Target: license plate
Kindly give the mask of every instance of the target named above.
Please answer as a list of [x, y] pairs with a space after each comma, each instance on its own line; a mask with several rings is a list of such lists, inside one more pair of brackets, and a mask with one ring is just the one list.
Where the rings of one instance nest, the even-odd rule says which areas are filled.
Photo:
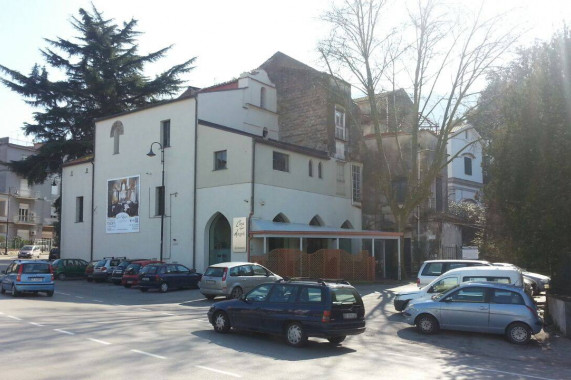
[[43, 280], [43, 278], [33, 277], [35, 278], [30, 278], [30, 281], [35, 282], [42, 282]]
[[215, 280], [206, 280], [206, 284], [215, 284]]
[[343, 313], [343, 318], [346, 319], [356, 319], [357, 317], [357, 313]]
[[132, 284], [133, 282], [134, 281], [129, 281], [131, 280], [125, 282], [128, 284]]
[[140, 280], [145, 281], [149, 281], [149, 278], [143, 278]]

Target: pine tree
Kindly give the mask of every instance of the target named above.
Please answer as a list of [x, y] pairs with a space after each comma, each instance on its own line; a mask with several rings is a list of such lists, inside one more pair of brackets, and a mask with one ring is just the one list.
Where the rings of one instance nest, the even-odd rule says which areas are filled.
[[65, 74], [65, 79], [51, 81], [45, 66], [35, 65], [28, 76], [0, 65], [0, 73], [4, 74], [0, 81], [9, 88], [23, 96], [27, 103], [39, 109], [34, 115], [34, 123], [25, 123], [23, 128], [26, 135], [33, 136], [36, 142], [42, 143], [36, 155], [29, 156], [26, 160], [10, 163], [11, 170], [33, 183], [43, 183], [50, 174], [60, 172], [63, 160], [81, 157], [92, 153], [94, 141], [94, 119], [138, 108], [176, 94], [183, 83], [181, 76], [193, 69], [194, 58], [173, 67], [151, 79], [144, 75], [143, 70], [146, 64], [158, 61], [170, 50], [170, 46], [146, 55], [138, 55], [137, 37], [142, 33], [135, 30], [137, 22], [134, 18], [119, 27], [112, 19], [106, 19], [94, 6], [91, 12], [79, 8], [79, 18], [73, 17], [72, 24], [79, 34], [74, 40], [59, 38], [53, 40], [45, 39], [49, 46], [41, 51], [47, 65]]

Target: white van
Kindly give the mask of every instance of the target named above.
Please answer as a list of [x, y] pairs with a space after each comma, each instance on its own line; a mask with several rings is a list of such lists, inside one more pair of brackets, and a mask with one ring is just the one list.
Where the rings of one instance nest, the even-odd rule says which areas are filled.
[[492, 266], [492, 264], [487, 261], [481, 260], [472, 260], [450, 259], [448, 260], [428, 260], [423, 263], [417, 275], [417, 285], [419, 288], [428, 284], [443, 273], [453, 269], [471, 266]]
[[491, 266], [477, 266], [473, 267], [465, 267], [450, 270], [438, 277], [429, 284], [418, 290], [399, 293], [395, 296], [393, 303], [396, 310], [401, 311], [405, 309], [410, 300], [421, 300], [430, 298], [432, 295], [442, 293], [458, 285], [463, 282], [473, 281], [474, 282], [493, 282], [512, 285], [524, 288], [524, 282], [522, 272], [514, 268], [506, 268]]

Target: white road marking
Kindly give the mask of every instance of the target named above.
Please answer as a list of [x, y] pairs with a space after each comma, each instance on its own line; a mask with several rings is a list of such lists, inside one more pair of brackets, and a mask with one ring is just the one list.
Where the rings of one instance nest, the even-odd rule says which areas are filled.
[[139, 310], [146, 311], [152, 311], [150, 309], [142, 308], [138, 308]]
[[240, 375], [224, 371], [211, 368], [203, 366], [197, 365], [195, 365], [195, 367], [210, 371], [226, 375], [234, 377], [241, 378], [242, 376]]
[[163, 359], [167, 359], [166, 357], [149, 353], [143, 351], [132, 349], [131, 352], [133, 352], [145, 355], [156, 358]]
[[75, 335], [74, 333], [59, 329], [54, 329], [54, 331], [69, 335]]
[[84, 297], [80, 296], [74, 296], [79, 299], [84, 299]]
[[29, 322], [29, 324], [40, 327], [43, 327], [44, 325], [37, 323], [33, 322]]
[[95, 300], [91, 300], [94, 302], [103, 303], [103, 301], [94, 299]]
[[111, 343], [104, 341], [92, 338], [87, 338], [91, 341], [105, 345], [110, 345]]
[[12, 319], [21, 321], [23, 319], [14, 316], [8, 315], [7, 316], [7, 317]]
[[543, 377], [524, 374], [511, 372], [497, 370], [491, 369], [482, 368], [469, 366], [465, 366], [465, 368], [473, 369], [482, 371], [486, 371], [504, 374], [527, 378], [531, 378], [545, 380], [553, 380], [555, 379]]
[[176, 314], [165, 312], [162, 312], [160, 313], [164, 315], [175, 316]]
[[71, 294], [60, 292], [55, 292], [62, 295], [67, 295], [68, 296]]

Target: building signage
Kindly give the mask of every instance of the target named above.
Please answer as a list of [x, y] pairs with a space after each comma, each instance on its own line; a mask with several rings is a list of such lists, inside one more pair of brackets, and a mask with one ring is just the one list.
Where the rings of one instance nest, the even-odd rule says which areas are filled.
[[108, 198], [107, 205], [106, 228], [106, 233], [126, 233], [139, 232], [139, 210], [140, 176], [133, 176], [107, 180], [107, 194]]
[[232, 231], [232, 251], [234, 252], [241, 253], [246, 252], [247, 246], [246, 248], [247, 242], [247, 217], [241, 217], [239, 218], [233, 218]]

